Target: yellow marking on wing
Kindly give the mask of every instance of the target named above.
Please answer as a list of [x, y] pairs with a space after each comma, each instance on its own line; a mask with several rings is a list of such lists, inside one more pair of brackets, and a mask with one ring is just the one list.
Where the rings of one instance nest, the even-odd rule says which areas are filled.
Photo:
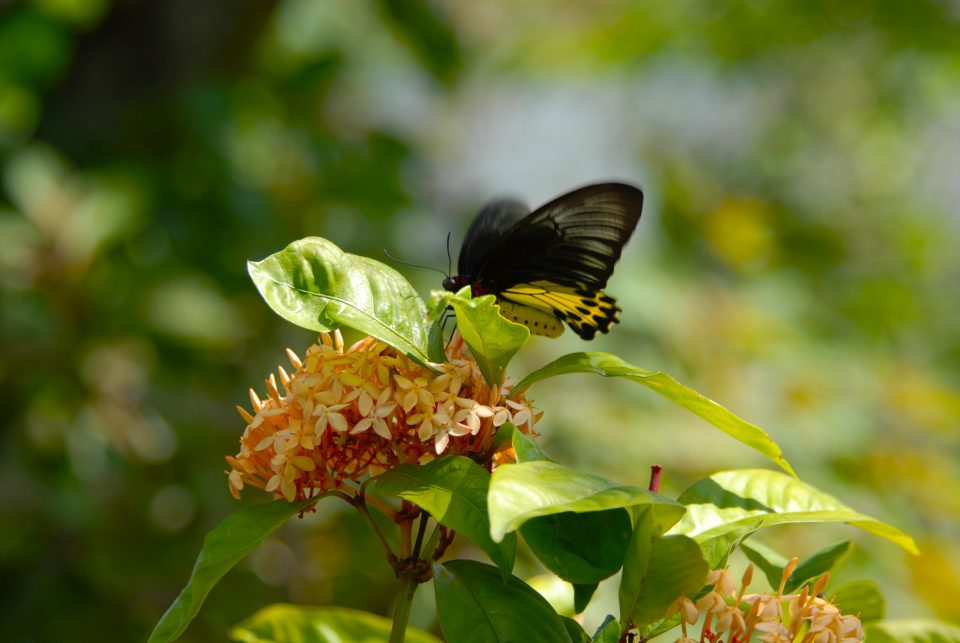
[[500, 299], [499, 304], [502, 316], [515, 322], [523, 324], [529, 328], [532, 334], [545, 336], [553, 338], [561, 335], [564, 329], [562, 323], [551, 313], [538, 308], [524, 305], [504, 299]]
[[526, 307], [536, 309], [568, 323], [577, 334], [586, 339], [592, 339], [598, 331], [606, 333], [612, 324], [616, 322], [619, 310], [614, 299], [600, 290], [592, 291], [582, 288], [567, 286], [540, 281], [528, 284], [518, 284], [499, 294], [500, 300], [509, 300]]

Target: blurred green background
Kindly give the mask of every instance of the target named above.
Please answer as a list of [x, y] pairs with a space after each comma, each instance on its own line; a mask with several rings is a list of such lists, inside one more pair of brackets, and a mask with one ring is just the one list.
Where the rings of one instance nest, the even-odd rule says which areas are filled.
[[[234, 410], [291, 348], [301, 352], [314, 338], [271, 315], [245, 274], [245, 260], [264, 257], [303, 235], [322, 235], [349, 251], [383, 259], [382, 248], [403, 259], [446, 268], [446, 233], [456, 247], [472, 215], [492, 195], [515, 195], [535, 205], [584, 183], [614, 179], [641, 184], [648, 195], [643, 218], [608, 288], [623, 306], [622, 324], [587, 347], [569, 332], [558, 341], [535, 339], [511, 369], [516, 376], [570, 350], [609, 350], [644, 368], [663, 369], [772, 433], [804, 479], [916, 536], [924, 554], [916, 558], [847, 527], [780, 528], [763, 539], [786, 555], [806, 555], [834, 539], [854, 538], [860, 546], [839, 576], [875, 578], [888, 596], [890, 615], [960, 619], [960, 392], [960, 5], [954, 0], [541, 1], [315, 0], [6, 0], [0, 8], [0, 394], [10, 408], [0, 419], [0, 635], [3, 641], [142, 641], [186, 579], [205, 532], [239, 505], [228, 494], [222, 456], [234, 453], [244, 425]], [[711, 470], [770, 465], [703, 422], [629, 383], [570, 376], [532, 390], [544, 416], [541, 441], [561, 462], [626, 482], [645, 486], [651, 462], [665, 465], [664, 491], [673, 494]], [[395, 582], [376, 544], [352, 515], [329, 500], [315, 517], [289, 524], [216, 589], [184, 641], [224, 640], [227, 627], [272, 601], [338, 604], [387, 614]], [[425, 295], [440, 284], [436, 273], [400, 267]], [[430, 627], [429, 598], [420, 601], [413, 622]], [[264, 499], [252, 489], [243, 502]]]

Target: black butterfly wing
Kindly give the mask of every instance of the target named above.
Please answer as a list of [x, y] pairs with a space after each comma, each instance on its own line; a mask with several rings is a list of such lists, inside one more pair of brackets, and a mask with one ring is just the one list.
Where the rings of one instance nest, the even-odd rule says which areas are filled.
[[471, 224], [463, 240], [458, 259], [458, 274], [469, 283], [477, 275], [487, 256], [502, 236], [522, 219], [530, 214], [530, 209], [524, 204], [511, 199], [498, 199], [490, 202], [481, 210]]
[[[608, 183], [587, 186], [561, 196], [516, 221], [487, 247], [471, 248], [469, 232], [462, 251], [471, 258], [461, 274], [489, 291], [502, 292], [518, 284], [544, 281], [592, 290], [602, 289], [609, 278], [625, 244], [629, 239], [640, 217], [643, 199], [643, 193], [636, 187], [617, 183]], [[507, 216], [497, 221], [507, 221]]]
[[465, 237], [458, 265], [461, 277], [481, 290], [496, 294], [505, 315], [530, 327], [534, 333], [557, 337], [563, 329], [558, 320], [566, 321], [582, 338], [591, 339], [597, 331], [606, 332], [617, 319], [616, 301], [601, 291], [640, 217], [643, 196], [640, 190], [629, 185], [609, 183], [588, 186], [559, 197], [526, 216], [520, 203], [504, 201], [493, 202], [480, 213]]

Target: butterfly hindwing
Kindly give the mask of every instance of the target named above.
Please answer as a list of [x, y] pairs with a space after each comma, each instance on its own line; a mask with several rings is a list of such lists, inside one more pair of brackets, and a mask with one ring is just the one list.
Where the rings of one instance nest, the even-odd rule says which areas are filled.
[[506, 296], [497, 296], [501, 314], [507, 319], [527, 326], [533, 334], [554, 338], [561, 335], [563, 331], [563, 323], [550, 311], [546, 311], [538, 307], [530, 306], [515, 302]]
[[564, 321], [583, 339], [592, 339], [598, 331], [606, 333], [616, 320], [619, 310], [614, 299], [602, 291], [640, 217], [643, 195], [639, 189], [625, 184], [607, 183], [584, 187], [559, 197], [530, 213], [524, 205], [512, 200], [494, 200], [482, 210], [471, 225], [462, 245], [458, 262], [459, 276], [445, 281], [451, 288], [470, 283], [476, 294], [492, 293], [496, 296], [504, 316], [527, 325], [533, 333], [554, 337], [561, 333]]
[[[505, 311], [507, 305], [517, 305], [542, 312], [553, 317], [559, 327], [559, 321], [564, 321], [579, 335], [585, 339], [592, 339], [598, 331], [606, 333], [612, 324], [618, 321], [619, 308], [614, 298], [599, 290], [592, 291], [585, 289], [546, 282], [536, 282], [529, 284], [518, 284], [496, 295], [501, 301], [501, 309]], [[553, 337], [559, 336], [538, 331], [539, 327], [535, 326], [530, 329], [536, 334], [542, 334]], [[530, 323], [522, 322], [530, 327]]]

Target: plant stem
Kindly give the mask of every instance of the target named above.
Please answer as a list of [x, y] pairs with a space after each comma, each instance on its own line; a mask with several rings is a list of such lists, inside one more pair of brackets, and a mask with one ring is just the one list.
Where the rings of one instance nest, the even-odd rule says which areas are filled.
[[400, 528], [401, 545], [400, 543], [400, 559], [403, 560], [410, 558], [412, 550], [412, 539], [411, 541], [413, 519], [410, 515], [412, 504], [405, 500], [401, 504], [400, 518], [395, 520]]
[[366, 505], [365, 498], [363, 495], [358, 495], [356, 499], [351, 502], [357, 509], [361, 515], [376, 535], [385, 551], [388, 559], [392, 563], [397, 559], [393, 553], [389, 543], [384, 535], [375, 522]]
[[415, 561], [421, 557], [421, 549], [427, 523], [430, 515], [425, 511], [422, 511], [417, 535], [412, 554], [412, 557]]
[[662, 470], [662, 466], [658, 464], [651, 465], [651, 473], [649, 485], [649, 490], [654, 493], [659, 493], [660, 481]]
[[414, 596], [419, 583], [416, 568], [412, 566], [400, 571], [401, 592], [394, 610], [392, 628], [389, 643], [403, 643], [408, 624]]
[[[415, 559], [411, 557], [411, 540], [412, 518], [405, 518], [398, 523], [401, 533], [401, 557], [399, 565], [395, 568], [401, 583], [400, 594], [394, 610], [392, 628], [389, 643], [403, 643], [412, 605], [413, 598], [420, 580]], [[409, 502], [403, 501], [403, 509], [409, 510]], [[408, 511], [401, 510], [402, 514], [408, 515]]]

